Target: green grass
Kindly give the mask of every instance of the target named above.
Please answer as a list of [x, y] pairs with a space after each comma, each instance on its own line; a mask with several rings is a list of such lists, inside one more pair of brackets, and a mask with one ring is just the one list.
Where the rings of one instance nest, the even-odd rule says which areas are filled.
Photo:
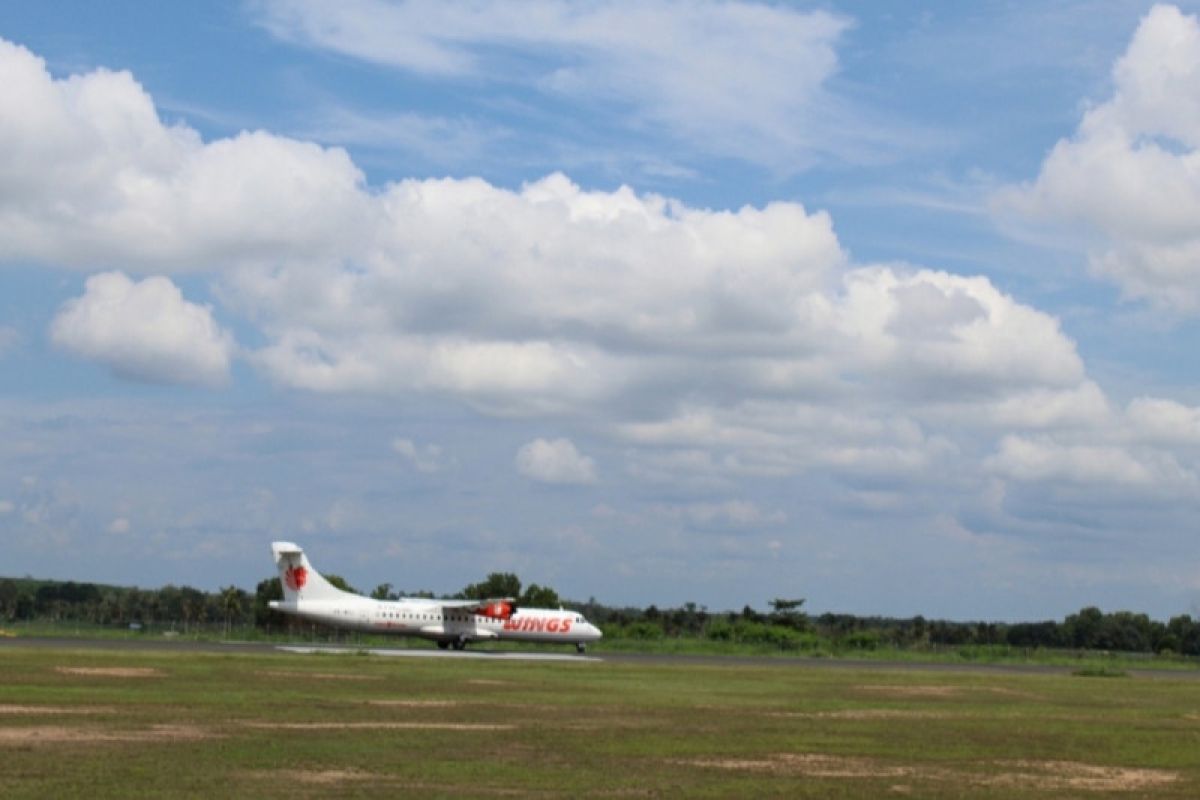
[[1075, 670], [1072, 674], [1078, 677], [1117, 678], [1124, 678], [1129, 677], [1129, 674], [1123, 670], [1115, 669], [1104, 665], [1099, 667], [1087, 667]]
[[[871, 649], [840, 648], [823, 639], [815, 649], [782, 649], [771, 645], [716, 641], [694, 636], [651, 639], [605, 639], [591, 646], [590, 652], [637, 653], [706, 656], [716, 655], [769, 657], [783, 659], [826, 659], [943, 664], [1043, 665], [1085, 670], [1153, 670], [1200, 671], [1200, 659], [1180, 655], [1013, 647], [1004, 645], [982, 645], [899, 647], [884, 645]], [[213, 642], [225, 640], [288, 643], [336, 643], [348, 646], [379, 647], [434, 648], [433, 642], [421, 639], [334, 631], [314, 625], [300, 633], [269, 632], [253, 627], [234, 627], [227, 636], [223, 626], [211, 624], [187, 630], [150, 626], [140, 631], [83, 622], [59, 622], [37, 621], [10, 623], [0, 629], [0, 635], [11, 634], [20, 637], [56, 637], [125, 640], [174, 638]], [[546, 645], [512, 642], [476, 645], [489, 650], [544, 650]]]
[[788, 662], [768, 666], [533, 662], [365, 657], [356, 655], [210, 654], [5, 647], [0, 653], [0, 790], [1, 797], [191, 797], [470, 796], [925, 797], [1200, 796], [1200, 682], [1188, 676], [1092, 681], [1065, 674], [938, 672], [915, 669], [814, 669]]

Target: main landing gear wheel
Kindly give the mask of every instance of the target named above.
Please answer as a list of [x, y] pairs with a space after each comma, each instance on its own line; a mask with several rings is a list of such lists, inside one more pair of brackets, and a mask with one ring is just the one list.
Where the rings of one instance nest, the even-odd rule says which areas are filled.
[[453, 642], [454, 649], [460, 651], [465, 650], [468, 641], [464, 637], [460, 637]]
[[586, 644], [582, 643], [577, 643], [576, 645], [577, 653], [583, 655], [586, 651]]
[[442, 640], [438, 640], [437, 645], [438, 649], [443, 650], [449, 649], [450, 642]]

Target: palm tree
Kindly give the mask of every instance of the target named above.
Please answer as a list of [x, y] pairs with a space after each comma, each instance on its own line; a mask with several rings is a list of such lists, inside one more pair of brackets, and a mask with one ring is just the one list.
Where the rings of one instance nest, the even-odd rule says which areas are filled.
[[221, 606], [225, 615], [225, 635], [227, 639], [230, 633], [231, 619], [235, 616], [240, 617], [243, 611], [242, 592], [235, 586], [231, 585], [221, 591]]

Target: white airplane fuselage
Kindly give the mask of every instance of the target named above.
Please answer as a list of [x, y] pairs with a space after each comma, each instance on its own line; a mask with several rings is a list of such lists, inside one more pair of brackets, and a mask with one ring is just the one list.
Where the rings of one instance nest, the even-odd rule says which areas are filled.
[[591, 643], [601, 639], [602, 633], [577, 612], [564, 609], [518, 608], [511, 598], [487, 600], [446, 600], [415, 598], [377, 600], [337, 589], [315, 571], [299, 546], [286, 542], [274, 542], [272, 547], [284, 590], [284, 600], [270, 602], [271, 609], [318, 623], [349, 630], [420, 637], [435, 640], [443, 647], [452, 645], [460, 649], [472, 641], [505, 640], [574, 645], [581, 652]]
[[352, 596], [345, 600], [272, 601], [269, 606], [278, 611], [344, 629], [378, 633], [417, 636], [434, 639], [454, 639], [464, 635], [470, 640], [503, 639], [571, 644], [592, 642], [600, 638], [599, 632], [579, 614], [565, 610], [535, 609], [519, 609], [506, 619], [471, 613], [472, 609], [445, 608], [436, 602], [413, 599], [386, 601]]

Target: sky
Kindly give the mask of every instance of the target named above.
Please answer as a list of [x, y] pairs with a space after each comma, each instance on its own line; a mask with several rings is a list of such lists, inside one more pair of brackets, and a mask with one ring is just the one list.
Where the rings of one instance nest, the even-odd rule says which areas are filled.
[[0, 5], [0, 574], [149, 586], [252, 587], [273, 574], [269, 542], [298, 541], [317, 567], [359, 586], [451, 593], [495, 570], [610, 605], [697, 604], [715, 611], [803, 596], [810, 611], [1006, 621], [1059, 618], [1090, 604], [1166, 617], [1200, 610], [1200, 4], [1067, 0], [1042, 7], [1002, 2], [865, 3], [284, 0], [177, 4], [123, 1]]

